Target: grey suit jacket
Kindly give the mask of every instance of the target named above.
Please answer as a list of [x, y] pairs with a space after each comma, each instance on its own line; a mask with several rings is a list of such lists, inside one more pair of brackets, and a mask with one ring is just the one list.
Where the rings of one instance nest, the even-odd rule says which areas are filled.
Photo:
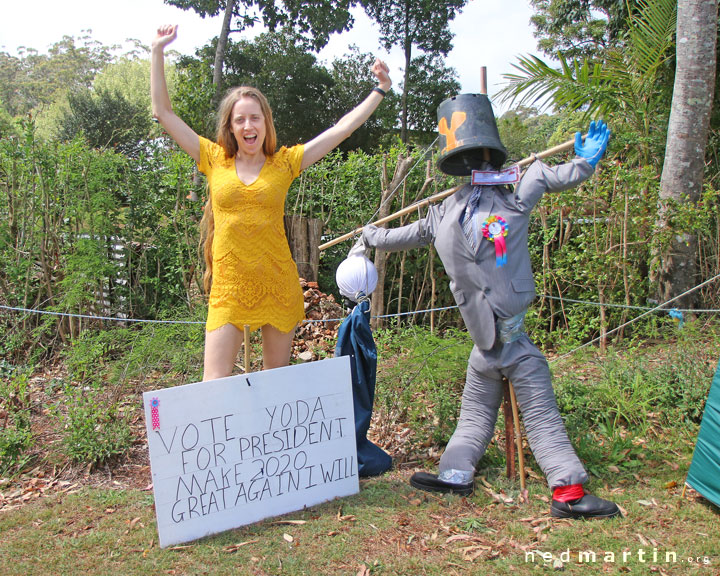
[[530, 213], [546, 191], [559, 191], [574, 187], [591, 176], [595, 169], [583, 159], [578, 159], [552, 168], [540, 161], [533, 162], [512, 193], [507, 187], [483, 186], [479, 207], [481, 221], [492, 214], [502, 216], [508, 224], [507, 247], [507, 263], [501, 267], [496, 266], [495, 246], [490, 240], [482, 239], [475, 253], [463, 233], [460, 220], [474, 188], [468, 184], [438, 205], [430, 207], [427, 216], [410, 225], [393, 229], [383, 229], [370, 225], [363, 228], [363, 239], [366, 245], [389, 251], [404, 250], [433, 242], [451, 281], [450, 287], [470, 335], [480, 350], [487, 350], [493, 347], [496, 337], [495, 318], [507, 319], [526, 310], [535, 296], [535, 286], [528, 247], [528, 229]]

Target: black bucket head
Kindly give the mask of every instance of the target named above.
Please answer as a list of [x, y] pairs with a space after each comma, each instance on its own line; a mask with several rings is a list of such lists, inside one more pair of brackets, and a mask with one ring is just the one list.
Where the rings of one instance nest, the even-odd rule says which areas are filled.
[[438, 167], [442, 172], [450, 175], [465, 176], [470, 174], [472, 170], [480, 168], [484, 159], [483, 149], [487, 148], [490, 153], [490, 163], [496, 168], [501, 168], [507, 157], [507, 152], [501, 141], [489, 97], [484, 94], [460, 94], [442, 102], [438, 109], [439, 152]]

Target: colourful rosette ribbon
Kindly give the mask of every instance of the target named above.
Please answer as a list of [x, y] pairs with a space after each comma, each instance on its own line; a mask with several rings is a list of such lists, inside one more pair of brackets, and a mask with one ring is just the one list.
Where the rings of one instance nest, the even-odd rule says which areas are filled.
[[482, 229], [483, 236], [493, 242], [495, 246], [496, 256], [496, 266], [501, 267], [507, 263], [507, 249], [505, 239], [508, 233], [508, 226], [506, 221], [502, 216], [491, 215], [484, 221]]

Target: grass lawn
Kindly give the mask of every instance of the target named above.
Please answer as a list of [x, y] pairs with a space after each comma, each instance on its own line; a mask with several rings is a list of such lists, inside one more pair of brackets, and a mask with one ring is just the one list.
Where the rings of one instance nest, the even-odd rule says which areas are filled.
[[[589, 353], [553, 366], [556, 393], [572, 440], [591, 474], [588, 491], [617, 502], [625, 512], [623, 518], [588, 522], [551, 519], [549, 515], [549, 490], [527, 447], [528, 493], [521, 494], [518, 480], [506, 478], [501, 428], [479, 467], [473, 495], [467, 498], [424, 493], [412, 489], [407, 480], [417, 469], [433, 470], [456, 417], [468, 349], [466, 335], [449, 333], [441, 337], [419, 331], [377, 335], [380, 358], [373, 437], [395, 456], [396, 467], [381, 477], [361, 480], [359, 494], [178, 546], [159, 549], [139, 393], [148, 386], [147, 374], [140, 389], [128, 382], [92, 389], [98, 394], [109, 388], [114, 395], [113, 418], [126, 422], [133, 443], [123, 456], [90, 466], [63, 456], [67, 427], [80, 426], [64, 414], [53, 420], [53, 410], [77, 397], [78, 386], [61, 370], [27, 377], [6, 406], [25, 404], [32, 420], [33, 442], [26, 459], [18, 458], [20, 468], [0, 481], [0, 575], [282, 575], [523, 575], [560, 572], [570, 574], [720, 575], [720, 512], [692, 490], [682, 493], [709, 385], [720, 351], [716, 327], [655, 346], [628, 347], [601, 357]], [[100, 395], [91, 397], [90, 409], [75, 414], [83, 423], [106, 402]], [[102, 454], [101, 446], [90, 445], [93, 454]]]
[[17, 509], [0, 514], [0, 573], [10, 575], [84, 574], [113, 575], [155, 574], [210, 575], [245, 574], [269, 575], [334, 574], [442, 575], [449, 574], [533, 574], [561, 569], [567, 574], [720, 574], [720, 517], [716, 508], [693, 496], [682, 498], [681, 487], [689, 456], [684, 454], [677, 471], [659, 466], [646, 475], [621, 479], [613, 488], [594, 481], [590, 486], [596, 494], [616, 500], [627, 513], [623, 519], [587, 522], [551, 519], [548, 515], [548, 493], [543, 481], [530, 479], [528, 502], [519, 503], [518, 487], [497, 470], [486, 470], [488, 475], [479, 479], [472, 497], [440, 496], [414, 491], [408, 484], [409, 470], [394, 471], [379, 478], [363, 480], [357, 495], [183, 545], [164, 549], [158, 548], [152, 494], [138, 490], [83, 488], [36, 499]]

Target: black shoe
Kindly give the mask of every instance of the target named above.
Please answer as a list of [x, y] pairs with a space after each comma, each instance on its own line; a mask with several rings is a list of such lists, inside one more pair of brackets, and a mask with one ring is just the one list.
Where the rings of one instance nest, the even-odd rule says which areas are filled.
[[473, 481], [466, 483], [459, 484], [455, 483], [451, 483], [440, 480], [436, 474], [432, 474], [425, 472], [420, 472], [413, 474], [409, 482], [415, 488], [426, 491], [432, 491], [446, 493], [452, 493], [465, 496], [472, 494], [474, 485]]
[[621, 514], [620, 510], [616, 504], [610, 501], [602, 499], [590, 494], [585, 494], [582, 498], [567, 502], [561, 502], [556, 500], [552, 500], [551, 507], [551, 516], [558, 518], [586, 519], [597, 518], [611, 518]]

